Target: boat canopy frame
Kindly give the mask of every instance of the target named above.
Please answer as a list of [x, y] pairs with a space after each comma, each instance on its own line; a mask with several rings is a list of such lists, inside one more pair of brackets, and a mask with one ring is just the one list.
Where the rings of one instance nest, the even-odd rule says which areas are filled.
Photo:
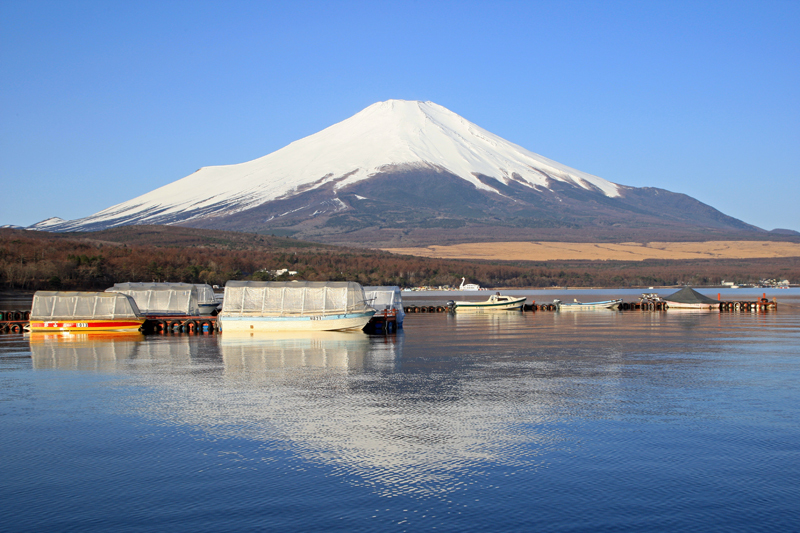
[[367, 303], [362, 286], [355, 282], [324, 282], [302, 281], [277, 282], [241, 281], [232, 280], [226, 283], [221, 316], [285, 316], [332, 315], [365, 312], [372, 309]]
[[206, 284], [194, 284], [197, 291], [197, 298], [198, 302], [203, 303], [208, 303], [216, 301], [216, 296], [213, 289], [210, 285]]
[[30, 319], [35, 320], [74, 319], [106, 319], [141, 318], [142, 314], [133, 298], [125, 294], [120, 293], [98, 292], [37, 291], [34, 295]]
[[399, 286], [363, 286], [366, 299], [370, 306], [377, 310], [390, 309], [394, 309], [399, 311], [403, 310], [401, 290]]
[[200, 315], [198, 292], [196, 285], [188, 283], [151, 283], [129, 282], [127, 283], [117, 283], [105, 291], [126, 294], [133, 297], [143, 314], [152, 315]]

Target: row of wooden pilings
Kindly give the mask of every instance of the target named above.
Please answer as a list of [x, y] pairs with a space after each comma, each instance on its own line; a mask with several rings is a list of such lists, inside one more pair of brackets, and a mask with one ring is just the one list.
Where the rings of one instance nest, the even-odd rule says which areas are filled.
[[30, 311], [10, 310], [5, 311], [0, 311], [0, 333], [22, 333], [30, 318]]
[[[143, 327], [144, 333], [179, 333], [208, 334], [219, 331], [215, 317], [182, 316], [184, 317], [149, 317], [145, 322]], [[721, 301], [719, 310], [729, 312], [764, 312], [777, 309], [777, 303], [763, 297], [756, 301]], [[0, 333], [22, 333], [30, 318], [30, 311], [11, 310], [13, 311], [0, 311]], [[629, 310], [658, 311], [668, 309], [665, 301], [643, 301], [637, 302], [623, 302], [620, 306], [620, 310], [625, 311]], [[392, 312], [382, 316], [378, 314], [370, 324], [371, 328], [378, 331], [392, 331], [396, 329], [396, 315]], [[441, 313], [449, 311], [448, 306], [438, 305], [412, 305], [404, 307], [405, 313]], [[523, 306], [523, 311], [557, 311], [556, 303], [538, 304], [534, 303]]]
[[727, 302], [720, 302], [720, 311], [739, 312], [764, 312], [777, 309], [777, 302], [770, 302], [763, 298], [760, 300], [755, 302], [745, 301]]
[[215, 317], [201, 317], [194, 316], [190, 317], [148, 317], [143, 326], [144, 333], [192, 333], [197, 334], [212, 333], [219, 330]]
[[[620, 306], [620, 310], [661, 310], [666, 309], [665, 302], [623, 302]], [[449, 307], [440, 305], [426, 305], [415, 306], [415, 305], [403, 307], [406, 313], [441, 313], [449, 311]], [[535, 303], [523, 305], [522, 311], [555, 311], [558, 309], [557, 304], [553, 303], [545, 304], [537, 304]]]

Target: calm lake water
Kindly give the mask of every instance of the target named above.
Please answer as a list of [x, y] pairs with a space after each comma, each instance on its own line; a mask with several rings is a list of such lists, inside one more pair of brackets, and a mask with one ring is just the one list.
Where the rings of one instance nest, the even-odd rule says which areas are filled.
[[[3, 531], [469, 531], [799, 531], [800, 520], [800, 290], [776, 291], [781, 308], [769, 313], [599, 311], [570, 313], [410, 314], [398, 335], [372, 336], [361, 333], [265, 336], [113, 335], [89, 336], [0, 335], [0, 496]], [[550, 292], [536, 301], [572, 300], [572, 294]], [[607, 291], [583, 292], [584, 299], [606, 299]]]

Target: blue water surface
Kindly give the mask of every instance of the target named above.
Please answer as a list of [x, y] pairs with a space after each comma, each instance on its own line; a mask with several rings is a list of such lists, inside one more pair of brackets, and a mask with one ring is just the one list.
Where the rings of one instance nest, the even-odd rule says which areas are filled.
[[407, 315], [405, 329], [394, 336], [372, 336], [361, 333], [250, 335], [0, 336], [0, 495], [3, 531], [479, 531], [798, 531], [800, 525], [800, 314], [791, 301], [772, 313], [591, 312], [563, 314], [550, 312], [459, 315]]

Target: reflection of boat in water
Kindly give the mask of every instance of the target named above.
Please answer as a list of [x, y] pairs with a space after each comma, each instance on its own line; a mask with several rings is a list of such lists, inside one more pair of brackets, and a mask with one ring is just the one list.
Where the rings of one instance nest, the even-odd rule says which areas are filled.
[[125, 372], [134, 366], [140, 368], [151, 367], [159, 373], [171, 372], [173, 368], [180, 368], [199, 360], [207, 362], [215, 356], [204, 346], [214, 339], [206, 336], [188, 335], [166, 337], [150, 335], [146, 336], [138, 332], [48, 333], [31, 332], [29, 338], [35, 368], [87, 369], [114, 372]]
[[228, 332], [218, 337], [218, 342], [225, 364], [226, 373], [242, 373], [249, 379], [255, 377], [249, 373], [274, 369], [311, 367], [324, 368], [335, 368], [353, 370], [363, 368], [366, 364], [387, 363], [381, 359], [389, 358], [393, 364], [401, 345], [397, 339], [402, 340], [402, 335], [373, 338], [361, 331], [320, 331], [318, 332], [284, 332], [266, 333]]
[[592, 310], [608, 309], [613, 310], [618, 309], [623, 299], [615, 299], [611, 300], [594, 302], [588, 302], [584, 303], [574, 299], [574, 303], [564, 303], [559, 300], [553, 300], [557, 304], [560, 311]]
[[28, 331], [52, 332], [67, 331], [82, 332], [105, 331], [139, 331], [145, 320], [133, 298], [122, 293], [87, 292], [37, 291], [34, 295], [29, 323], [27, 327]]
[[223, 332], [244, 331], [323, 331], [353, 329], [363, 329], [376, 311], [367, 304], [362, 286], [354, 282], [278, 282], [230, 281], [226, 284], [222, 310], [218, 317], [218, 323]]
[[518, 312], [463, 312], [459, 313], [451, 313], [446, 315], [447, 322], [458, 328], [473, 331], [480, 331], [482, 335], [487, 338], [498, 336], [505, 336], [512, 337], [518, 333], [529, 336], [532, 323], [535, 319], [534, 314]]
[[487, 300], [475, 302], [471, 301], [456, 301], [450, 304], [457, 312], [470, 311], [517, 311], [521, 310], [527, 297], [503, 296], [498, 292]]
[[84, 368], [100, 369], [107, 366], [109, 370], [115, 366], [117, 362], [131, 357], [142, 343], [144, 336], [137, 331], [131, 332], [109, 332], [73, 333], [53, 333], [31, 332], [29, 338], [33, 365], [34, 369], [64, 369]]

